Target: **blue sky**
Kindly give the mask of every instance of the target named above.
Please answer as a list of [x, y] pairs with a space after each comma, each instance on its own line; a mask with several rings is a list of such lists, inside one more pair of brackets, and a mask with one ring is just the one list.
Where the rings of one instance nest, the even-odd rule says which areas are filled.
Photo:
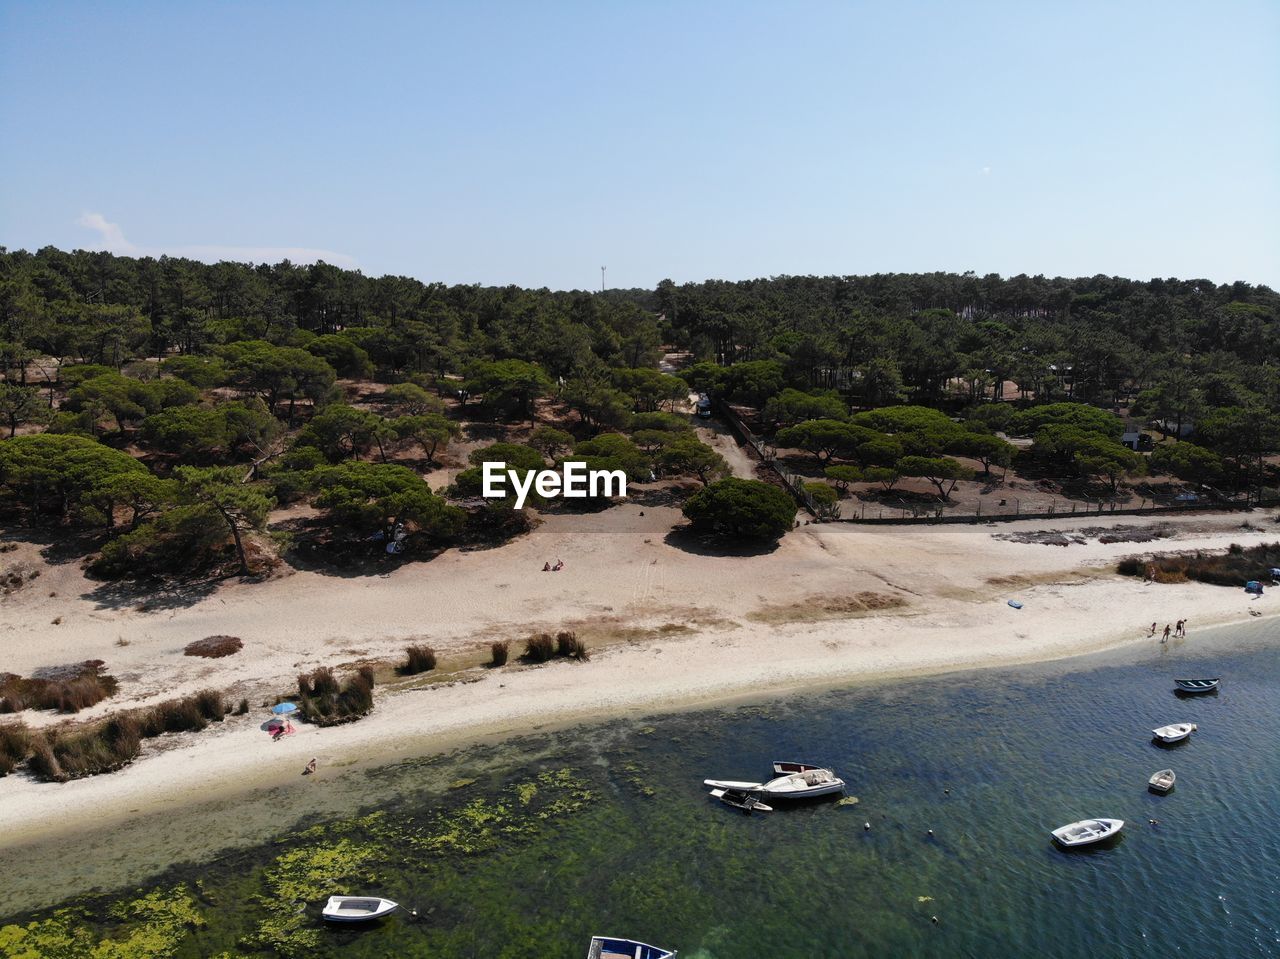
[[44, 245], [249, 260], [312, 259], [435, 281], [596, 288], [605, 264], [609, 286], [653, 286], [658, 280], [942, 270], [1060, 275], [1177, 276], [1280, 284], [1280, 4], [1273, 2], [1045, 3], [362, 3], [41, 3], [0, 1], [0, 246], [34, 249]]

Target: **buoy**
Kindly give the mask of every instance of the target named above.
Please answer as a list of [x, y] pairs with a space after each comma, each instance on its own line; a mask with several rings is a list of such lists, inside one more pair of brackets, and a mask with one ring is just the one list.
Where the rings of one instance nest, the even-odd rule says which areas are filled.
[[944, 794], [945, 794], [949, 795], [950, 791], [949, 788], [944, 788]]
[[864, 822], [864, 831], [869, 831], [872, 825], [868, 822]]
[[933, 915], [932, 917], [931, 915], [931, 922], [934, 924], [938, 924], [939, 920], [937, 916]]
[[931, 829], [929, 829], [927, 834], [931, 837], [934, 835], [934, 831]]

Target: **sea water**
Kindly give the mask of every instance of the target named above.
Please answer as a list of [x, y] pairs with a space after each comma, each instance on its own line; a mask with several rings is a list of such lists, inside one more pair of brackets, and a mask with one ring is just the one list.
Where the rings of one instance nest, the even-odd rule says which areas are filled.
[[[1170, 643], [1023, 669], [972, 672], [789, 696], [745, 706], [582, 727], [451, 758], [443, 786], [440, 759], [410, 762], [362, 774], [379, 803], [205, 862], [182, 863], [138, 886], [10, 917], [30, 945], [47, 933], [123, 943], [121, 955], [581, 957], [592, 932], [639, 938], [702, 959], [889, 956], [1280, 957], [1280, 626], [1262, 621]], [[745, 815], [708, 798], [702, 778], [766, 779], [774, 759], [830, 764], [848, 783], [845, 798], [777, 806], [772, 814]], [[402, 912], [365, 928], [326, 928], [318, 905], [336, 890], [381, 895], [404, 904]], [[1123, 818], [1123, 835], [1106, 846], [1068, 852], [1054, 847], [1049, 830], [1086, 816]], [[1189, 741], [1169, 749], [1152, 743], [1151, 729], [1175, 721], [1200, 725]], [[1171, 680], [1185, 676], [1222, 676], [1219, 694], [1180, 698]], [[1167, 797], [1147, 792], [1147, 777], [1165, 766], [1177, 771], [1177, 786]], [[0, 956], [20, 950], [13, 928], [0, 933]], [[546, 668], [578, 669], [589, 683], [590, 663]]]

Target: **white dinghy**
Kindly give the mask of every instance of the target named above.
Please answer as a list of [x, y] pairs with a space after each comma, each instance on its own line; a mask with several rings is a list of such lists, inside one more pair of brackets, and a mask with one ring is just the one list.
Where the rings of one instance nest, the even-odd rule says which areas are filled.
[[1149, 779], [1149, 788], [1154, 791], [1162, 793], [1167, 793], [1174, 787], [1176, 780], [1176, 773], [1171, 769], [1166, 769], [1155, 772]]
[[369, 921], [385, 916], [399, 908], [397, 903], [387, 899], [372, 897], [342, 896], [331, 896], [322, 911], [323, 918], [328, 921], [349, 923]]
[[1052, 831], [1053, 838], [1064, 847], [1075, 847], [1088, 845], [1102, 841], [1118, 834], [1124, 825], [1124, 821], [1117, 819], [1091, 819], [1068, 824]]
[[1164, 726], [1153, 730], [1154, 737], [1164, 743], [1173, 743], [1185, 740], [1199, 727], [1194, 723], [1178, 723]]

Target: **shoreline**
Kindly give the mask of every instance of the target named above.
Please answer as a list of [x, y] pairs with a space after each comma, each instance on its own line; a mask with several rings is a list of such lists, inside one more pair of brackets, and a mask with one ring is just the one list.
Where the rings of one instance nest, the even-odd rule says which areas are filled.
[[[538, 762], [579, 744], [558, 741], [555, 734], [574, 728], [606, 726], [626, 719], [638, 724], [646, 719], [771, 704], [789, 692], [826, 693], [962, 674], [965, 679], [1006, 670], [1032, 669], [1040, 674], [1135, 664], [1151, 658], [1151, 646], [1141, 640], [1122, 639], [1061, 656], [867, 674], [854, 678], [741, 691], [705, 700], [676, 703], [629, 716], [619, 711], [556, 720], [525, 729], [471, 729], [434, 744], [430, 751], [402, 755], [393, 747], [351, 759], [325, 771], [324, 780], [306, 777], [322, 789], [291, 788], [301, 780], [293, 766], [270, 781], [218, 790], [202, 790], [199, 800], [152, 813], [139, 809], [95, 819], [93, 826], [69, 825], [15, 842], [0, 843], [0, 867], [16, 878], [9, 895], [21, 905], [10, 916], [46, 908], [76, 896], [109, 893], [158, 876], [171, 867], [188, 868], [192, 863], [213, 862], [319, 820], [352, 816], [408, 795], [397, 773], [415, 766], [414, 779], [430, 768], [435, 781], [426, 787], [417, 781], [413, 789], [445, 794], [459, 785], [449, 778], [465, 772], [463, 783], [494, 769], [508, 775], [516, 755], [523, 763]], [[1278, 615], [1247, 617], [1204, 626], [1196, 651], [1243, 652], [1238, 633], [1222, 637], [1221, 632], [1244, 624], [1263, 629], [1280, 620]], [[42, 866], [38, 877], [20, 865], [38, 858]], [[94, 862], [108, 862], [104, 876]], [[392, 774], [384, 778], [369, 775], [380, 770]], [[1166, 648], [1188, 648], [1186, 641]]]
[[[355, 802], [377, 802], [358, 782], [368, 770], [426, 758], [464, 757], [464, 750], [611, 720], [727, 707], [794, 693], [1044, 663], [1159, 643], [1141, 627], [1153, 606], [1192, 620], [1189, 640], [1171, 641], [1169, 650], [1193, 648], [1199, 631], [1252, 620], [1252, 603], [1238, 590], [1202, 584], [1155, 585], [1109, 572], [1118, 556], [1221, 546], [1267, 539], [1265, 530], [1244, 531], [1221, 518], [1200, 517], [1180, 523], [1175, 537], [1152, 542], [1048, 546], [995, 540], [983, 527], [889, 532], [810, 527], [790, 533], [776, 554], [765, 557], [687, 558], [690, 568], [729, 566], [758, 576], [713, 608], [679, 602], [607, 619], [609, 629], [629, 629], [593, 647], [591, 662], [481, 670], [451, 682], [377, 691], [375, 711], [357, 723], [324, 729], [299, 724], [298, 733], [274, 744], [261, 732], [257, 708], [200, 733], [171, 734], [148, 742], [137, 762], [115, 773], [58, 784], [37, 783], [22, 776], [0, 778], [0, 866], [12, 866], [33, 848], [69, 848], [86, 839], [108, 850], [116, 836], [142, 835], [161, 820], [201, 824], [204, 812], [271, 801], [273, 814], [235, 829], [201, 831], [199, 840], [158, 852], [154, 864], [245, 845]], [[167, 617], [191, 635], [228, 616], [264, 616], [259, 584], [221, 591]], [[900, 595], [905, 605], [878, 610], [832, 611], [778, 604], [798, 591], [794, 578], [814, 579], [809, 594], [831, 595], [831, 581], [857, 576], [858, 594]], [[306, 665], [267, 647], [257, 659], [188, 663], [198, 684], [213, 685], [215, 676], [257, 670], [282, 681]], [[342, 580], [342, 592], [417, 591], [433, 564], [402, 568], [377, 584]], [[614, 593], [641, 595], [653, 588], [652, 566], [624, 556]], [[88, 715], [175, 693], [146, 688], [164, 677], [121, 673], [147, 695], [106, 701]], [[88, 615], [82, 635], [113, 632], [120, 622]], [[456, 624], [465, 638], [496, 611], [477, 603], [473, 621]], [[511, 574], [498, 563], [506, 549], [482, 555], [491, 579]], [[539, 530], [509, 551], [522, 556], [536, 548]], [[585, 613], [582, 601], [559, 610], [562, 623]], [[300, 777], [300, 769], [314, 755], [320, 759], [317, 776]], [[902, 571], [929, 560], [918, 584]], [[276, 592], [298, 587], [291, 576], [275, 582]], [[1003, 597], [1017, 593], [1025, 608], [1013, 611]], [[377, 647], [369, 637], [352, 636], [353, 647]], [[947, 561], [950, 555], [971, 560], [960, 572]], [[143, 856], [128, 874], [140, 875], [150, 868]], [[442, 658], [465, 647], [438, 644]], [[472, 556], [455, 558], [466, 578]], [[24, 625], [36, 635], [38, 611]], [[172, 643], [165, 634], [155, 642], [162, 651]], [[706, 591], [705, 577], [685, 587]], [[686, 628], [663, 633], [662, 621]], [[404, 637], [382, 640], [393, 651]], [[637, 587], [635, 567], [647, 576]]]

